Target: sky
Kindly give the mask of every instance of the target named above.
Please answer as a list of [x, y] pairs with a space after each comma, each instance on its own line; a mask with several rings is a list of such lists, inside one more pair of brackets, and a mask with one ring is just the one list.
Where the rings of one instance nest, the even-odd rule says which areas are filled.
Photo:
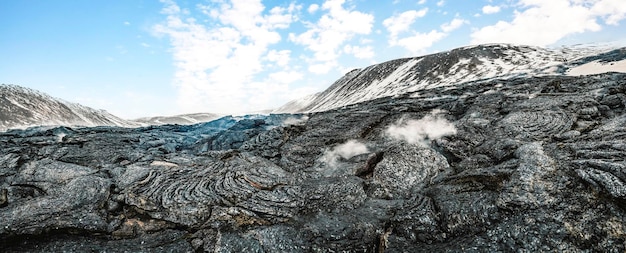
[[102, 0], [82, 1], [9, 0], [0, 2], [0, 83], [19, 85], [39, 90], [61, 99], [104, 110], [126, 119], [150, 116], [204, 112], [237, 114], [276, 108], [291, 100], [323, 90], [348, 71], [397, 58], [417, 56], [450, 50], [462, 46], [490, 43], [507, 43], [549, 47], [556, 47], [592, 43], [610, 43], [626, 47], [626, 1], [622, 0], [326, 0], [263, 1], [259, 0]]

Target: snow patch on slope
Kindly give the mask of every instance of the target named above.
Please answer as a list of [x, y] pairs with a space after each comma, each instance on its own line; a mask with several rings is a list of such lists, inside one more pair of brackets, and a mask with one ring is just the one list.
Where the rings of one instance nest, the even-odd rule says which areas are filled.
[[366, 86], [362, 93], [364, 93], [362, 97], [357, 100], [364, 100], [362, 99], [369, 100], [374, 99], [378, 97], [390, 96], [395, 94], [393, 90], [385, 89], [386, 86], [392, 85], [396, 85], [400, 86], [404, 84], [402, 81], [406, 79], [410, 74], [410, 69], [412, 68], [422, 60], [420, 59], [412, 59], [403, 64], [382, 80], [374, 80], [371, 85]]
[[626, 73], [626, 60], [622, 60], [614, 62], [607, 63], [603, 63], [596, 61], [591, 62], [572, 68], [568, 71], [567, 70], [567, 75], [573, 76], [588, 75], [598, 74], [608, 72], [619, 72]]

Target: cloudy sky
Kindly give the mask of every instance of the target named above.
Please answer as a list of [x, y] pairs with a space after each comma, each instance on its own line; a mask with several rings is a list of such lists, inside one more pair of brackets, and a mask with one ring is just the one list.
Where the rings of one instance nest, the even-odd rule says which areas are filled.
[[467, 45], [501, 42], [551, 47], [584, 43], [613, 43], [626, 47], [626, 1], [622, 0], [319, 0], [268, 1], [254, 0], [117, 0], [63, 1], [21, 0], [17, 1], [0, 1], [0, 83], [16, 84], [36, 89], [66, 100], [105, 110], [124, 118], [202, 112], [241, 113], [278, 107], [290, 100], [323, 90], [349, 70], [397, 58], [440, 52]]

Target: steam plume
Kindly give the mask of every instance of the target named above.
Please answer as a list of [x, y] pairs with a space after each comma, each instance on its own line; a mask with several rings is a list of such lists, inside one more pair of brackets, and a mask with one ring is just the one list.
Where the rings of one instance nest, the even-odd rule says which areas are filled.
[[434, 110], [429, 114], [418, 120], [406, 120], [402, 119], [387, 128], [386, 134], [392, 138], [398, 140], [402, 140], [412, 144], [418, 144], [427, 145], [426, 140], [432, 140], [440, 138], [444, 136], [456, 134], [456, 129], [453, 123], [450, 122], [441, 116], [442, 111], [438, 110]]

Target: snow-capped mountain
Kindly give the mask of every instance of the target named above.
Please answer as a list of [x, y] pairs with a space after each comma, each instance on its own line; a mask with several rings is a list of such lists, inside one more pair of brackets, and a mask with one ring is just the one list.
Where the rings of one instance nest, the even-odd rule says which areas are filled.
[[122, 119], [111, 114], [103, 110], [97, 110], [75, 103], [67, 102], [53, 97], [39, 91], [15, 85], [0, 84], [0, 132], [12, 128], [23, 128], [32, 126], [51, 125], [78, 126], [113, 126], [132, 127], [141, 126], [138, 123]]
[[197, 113], [193, 114], [188, 114], [169, 116], [161, 116], [138, 118], [133, 121], [149, 125], [161, 125], [170, 124], [189, 125], [198, 123], [211, 121], [224, 116], [220, 114], [206, 113]]
[[502, 44], [490, 44], [458, 48], [450, 51], [417, 57], [398, 59], [350, 71], [324, 91], [297, 100], [291, 101], [274, 111], [283, 113], [323, 111], [378, 98], [408, 93], [430, 88], [463, 84], [472, 81], [487, 81], [495, 79], [506, 79], [516, 77], [525, 77], [547, 75], [581, 75], [613, 71], [626, 72], [626, 48], [612, 50], [600, 47], [578, 47], [554, 49], [548, 49], [537, 47]]

